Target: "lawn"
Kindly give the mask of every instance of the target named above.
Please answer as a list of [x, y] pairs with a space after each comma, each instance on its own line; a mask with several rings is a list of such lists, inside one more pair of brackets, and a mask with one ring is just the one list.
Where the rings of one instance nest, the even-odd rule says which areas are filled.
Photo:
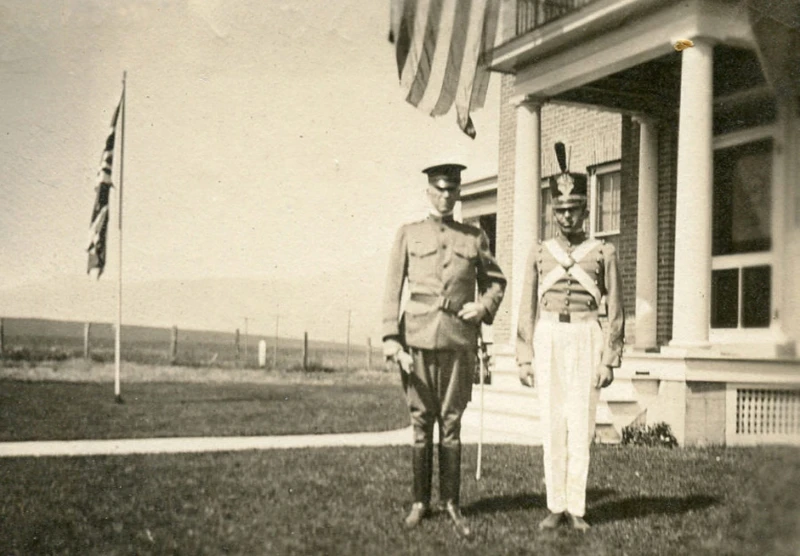
[[410, 426], [399, 381], [376, 373], [368, 380], [352, 374], [332, 382], [321, 377], [302, 377], [295, 373], [281, 380], [273, 374], [271, 381], [251, 382], [206, 382], [136, 381], [122, 384], [122, 405], [115, 402], [112, 384], [97, 382], [65, 382], [0, 379], [0, 441], [138, 438], [180, 436], [233, 436], [305, 434], [392, 430]]
[[[0, 554], [243, 554], [584, 554], [591, 555], [688, 554], [797, 555], [800, 550], [800, 449], [785, 447], [679, 449], [595, 446], [589, 480], [587, 519], [595, 526], [586, 536], [563, 530], [542, 534], [535, 524], [546, 515], [540, 447], [485, 445], [481, 481], [475, 481], [476, 445], [464, 446], [463, 508], [478, 535], [471, 543], [458, 538], [441, 512], [410, 533], [401, 523], [410, 503], [410, 464], [408, 447], [297, 449], [198, 454], [85, 457], [2, 458], [0, 469]], [[123, 404], [115, 404], [108, 366], [59, 365], [0, 369], [0, 438], [7, 440], [245, 434], [277, 434], [385, 430], [409, 425], [396, 375], [376, 372], [305, 373], [123, 366]]]
[[540, 447], [486, 446], [482, 481], [474, 481], [476, 446], [465, 447], [463, 496], [465, 515], [473, 522], [478, 538], [470, 542], [459, 539], [442, 514], [436, 514], [416, 531], [404, 531], [401, 520], [409, 504], [408, 452], [405, 447], [280, 450], [260, 452], [81, 458], [23, 458], [4, 460], [0, 489], [0, 538], [7, 554], [480, 554], [731, 554], [796, 555], [800, 543], [798, 532], [800, 468], [795, 448], [710, 449], [672, 450], [653, 448], [596, 447], [590, 476], [588, 520], [595, 526], [586, 536], [566, 530], [542, 534], [534, 526], [545, 514]]

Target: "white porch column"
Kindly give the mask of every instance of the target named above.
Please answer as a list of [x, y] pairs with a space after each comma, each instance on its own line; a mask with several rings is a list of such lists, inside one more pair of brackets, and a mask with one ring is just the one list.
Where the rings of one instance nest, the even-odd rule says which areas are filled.
[[518, 317], [527, 257], [532, 246], [538, 240], [540, 225], [541, 141], [541, 101], [525, 97], [516, 105], [516, 142], [513, 221], [512, 265], [511, 282], [511, 346], [516, 340]]
[[640, 132], [639, 145], [639, 171], [637, 221], [635, 330], [635, 340], [634, 349], [643, 351], [657, 346], [657, 274], [658, 252], [658, 132], [656, 122], [645, 116], [637, 116], [633, 118], [639, 125]]
[[712, 114], [713, 110], [713, 45], [700, 39], [695, 39], [694, 46], [683, 50], [682, 56], [677, 175], [673, 324], [671, 346], [688, 347], [708, 345], [710, 305], [712, 228], [713, 150]]

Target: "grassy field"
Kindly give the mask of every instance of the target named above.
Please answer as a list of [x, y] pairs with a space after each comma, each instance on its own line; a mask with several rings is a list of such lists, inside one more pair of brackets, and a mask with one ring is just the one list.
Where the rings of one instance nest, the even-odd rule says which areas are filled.
[[[0, 463], [0, 546], [2, 554], [153, 554], [387, 554], [577, 554], [581, 555], [718, 554], [797, 555], [800, 548], [800, 449], [784, 447], [677, 449], [595, 446], [589, 480], [587, 519], [595, 526], [586, 536], [566, 530], [540, 533], [535, 524], [546, 515], [540, 447], [485, 445], [481, 481], [475, 481], [476, 445], [464, 447], [462, 496], [464, 511], [478, 533], [472, 542], [458, 538], [443, 514], [437, 513], [417, 530], [405, 531], [401, 521], [410, 504], [410, 464], [408, 447], [294, 449], [205, 454], [40, 458], [3, 458]], [[123, 405], [113, 403], [110, 366], [69, 361], [0, 369], [0, 420], [4, 439], [60, 438], [203, 434], [272, 434], [366, 430], [408, 426], [396, 376], [385, 373], [347, 372], [307, 373], [124, 365]]]
[[113, 387], [113, 365], [89, 364], [79, 360], [0, 369], [0, 441], [129, 438], [181, 436], [279, 435], [392, 430], [408, 426], [409, 422], [398, 376], [383, 372], [348, 371], [310, 373], [224, 369], [199, 369], [175, 367], [158, 367], [126, 363], [121, 370], [121, 392], [124, 403], [116, 404]]
[[[124, 361], [153, 365], [177, 364], [182, 366], [228, 368], [258, 368], [258, 346], [261, 339], [267, 342], [266, 367], [283, 369], [301, 366], [303, 358], [303, 339], [279, 337], [277, 354], [274, 353], [275, 338], [240, 334], [237, 348], [235, 332], [184, 330], [178, 330], [177, 355], [173, 362], [170, 351], [172, 330], [163, 328], [123, 325], [121, 356]], [[3, 360], [5, 365], [19, 365], [32, 362], [61, 361], [83, 356], [84, 344], [84, 323], [41, 319], [3, 318]], [[348, 350], [346, 344], [321, 341], [309, 338], [308, 362], [316, 367], [345, 368], [348, 363]], [[114, 362], [114, 327], [107, 323], [92, 323], [90, 334], [90, 357], [95, 362]], [[349, 368], [358, 369], [367, 367], [367, 348], [363, 342], [354, 343], [350, 346]], [[377, 368], [381, 363], [381, 353], [378, 345], [372, 349], [372, 363]]]
[[678, 450], [600, 447], [594, 450], [588, 490], [588, 518], [595, 526], [586, 536], [566, 530], [541, 533], [535, 523], [545, 515], [540, 449], [514, 446], [486, 446], [482, 481], [474, 481], [476, 446], [466, 446], [464, 456], [463, 510], [477, 531], [477, 538], [469, 543], [458, 538], [441, 512], [412, 532], [404, 531], [401, 520], [409, 504], [408, 451], [403, 447], [369, 448], [340, 448], [213, 454], [5, 460], [0, 485], [0, 538], [6, 554], [388, 554], [574, 554], [599, 555], [729, 554], [796, 555], [800, 544], [798, 532], [800, 470], [796, 451], [784, 448]]

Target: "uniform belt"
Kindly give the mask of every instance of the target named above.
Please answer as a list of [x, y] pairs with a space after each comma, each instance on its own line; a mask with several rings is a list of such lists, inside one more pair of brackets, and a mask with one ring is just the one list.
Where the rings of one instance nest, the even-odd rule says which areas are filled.
[[423, 303], [437, 308], [447, 313], [457, 314], [463, 306], [463, 304], [459, 304], [454, 302], [445, 296], [441, 296], [426, 294], [412, 293], [410, 297], [411, 300]]
[[573, 322], [589, 322], [598, 320], [598, 311], [567, 312], [567, 313], [562, 312], [542, 311], [539, 314], [539, 319], [554, 322], [570, 323]]

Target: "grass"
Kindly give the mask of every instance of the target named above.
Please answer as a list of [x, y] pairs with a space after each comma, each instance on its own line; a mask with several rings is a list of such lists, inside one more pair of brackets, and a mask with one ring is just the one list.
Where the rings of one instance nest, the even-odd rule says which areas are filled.
[[[405, 531], [401, 521], [411, 502], [409, 447], [296, 449], [202, 454], [42, 458], [3, 458], [0, 462], [0, 551], [4, 554], [332, 554], [544, 554], [612, 555], [685, 554], [797, 554], [800, 547], [800, 449], [784, 447], [677, 449], [593, 446], [588, 493], [588, 519], [595, 527], [585, 536], [567, 530], [539, 533], [535, 524], [546, 515], [540, 447], [485, 445], [481, 481], [475, 481], [476, 445], [464, 447], [462, 496], [464, 509], [478, 535], [471, 543], [458, 538], [440, 511], [417, 530]], [[330, 372], [311, 373], [153, 367], [126, 364], [123, 368], [123, 404], [114, 404], [110, 366], [55, 361], [44, 365], [0, 369], [0, 436], [2, 440], [209, 434], [276, 434], [390, 429], [408, 426], [397, 377], [386, 373]]]
[[[190, 367], [240, 368], [258, 368], [258, 345], [263, 338], [267, 343], [266, 366], [283, 369], [303, 364], [303, 339], [279, 337], [277, 351], [274, 351], [275, 338], [240, 334], [238, 340], [233, 331], [203, 331], [183, 329], [178, 331], [177, 352], [173, 361], [171, 352], [171, 329], [151, 327], [122, 325], [121, 358], [125, 361], [151, 365], [166, 365], [175, 364]], [[43, 319], [4, 318], [2, 363], [7, 366], [20, 366], [33, 362], [62, 361], [82, 356], [84, 343], [84, 323]], [[367, 366], [367, 346], [357, 342], [349, 347], [343, 343], [321, 341], [310, 338], [308, 348], [308, 362], [319, 367], [359, 369]], [[90, 335], [90, 359], [97, 363], [114, 362], [114, 327], [107, 323], [92, 323]], [[371, 362], [376, 368], [381, 364], [381, 347], [377, 345], [372, 348]]]
[[7, 554], [73, 553], [86, 554], [556, 554], [796, 554], [800, 539], [797, 527], [800, 508], [795, 487], [800, 481], [797, 450], [782, 448], [676, 450], [596, 447], [589, 482], [589, 519], [595, 526], [586, 536], [566, 530], [542, 534], [535, 523], [545, 515], [540, 447], [486, 446], [482, 481], [474, 481], [476, 446], [465, 447], [463, 482], [464, 511], [478, 533], [471, 543], [458, 538], [441, 512], [410, 533], [402, 528], [402, 518], [409, 505], [408, 451], [406, 447], [287, 450], [248, 453], [5, 460], [0, 485], [0, 535]]
[[47, 382], [0, 379], [0, 441], [90, 439], [135, 438], [181, 436], [283, 435], [392, 430], [408, 426], [409, 422], [399, 382], [384, 374], [351, 374], [349, 378], [316, 377], [297, 374], [260, 373], [260, 382], [213, 381], [209, 382], [126, 381], [122, 385], [123, 404], [115, 403], [113, 384], [102, 382]]

